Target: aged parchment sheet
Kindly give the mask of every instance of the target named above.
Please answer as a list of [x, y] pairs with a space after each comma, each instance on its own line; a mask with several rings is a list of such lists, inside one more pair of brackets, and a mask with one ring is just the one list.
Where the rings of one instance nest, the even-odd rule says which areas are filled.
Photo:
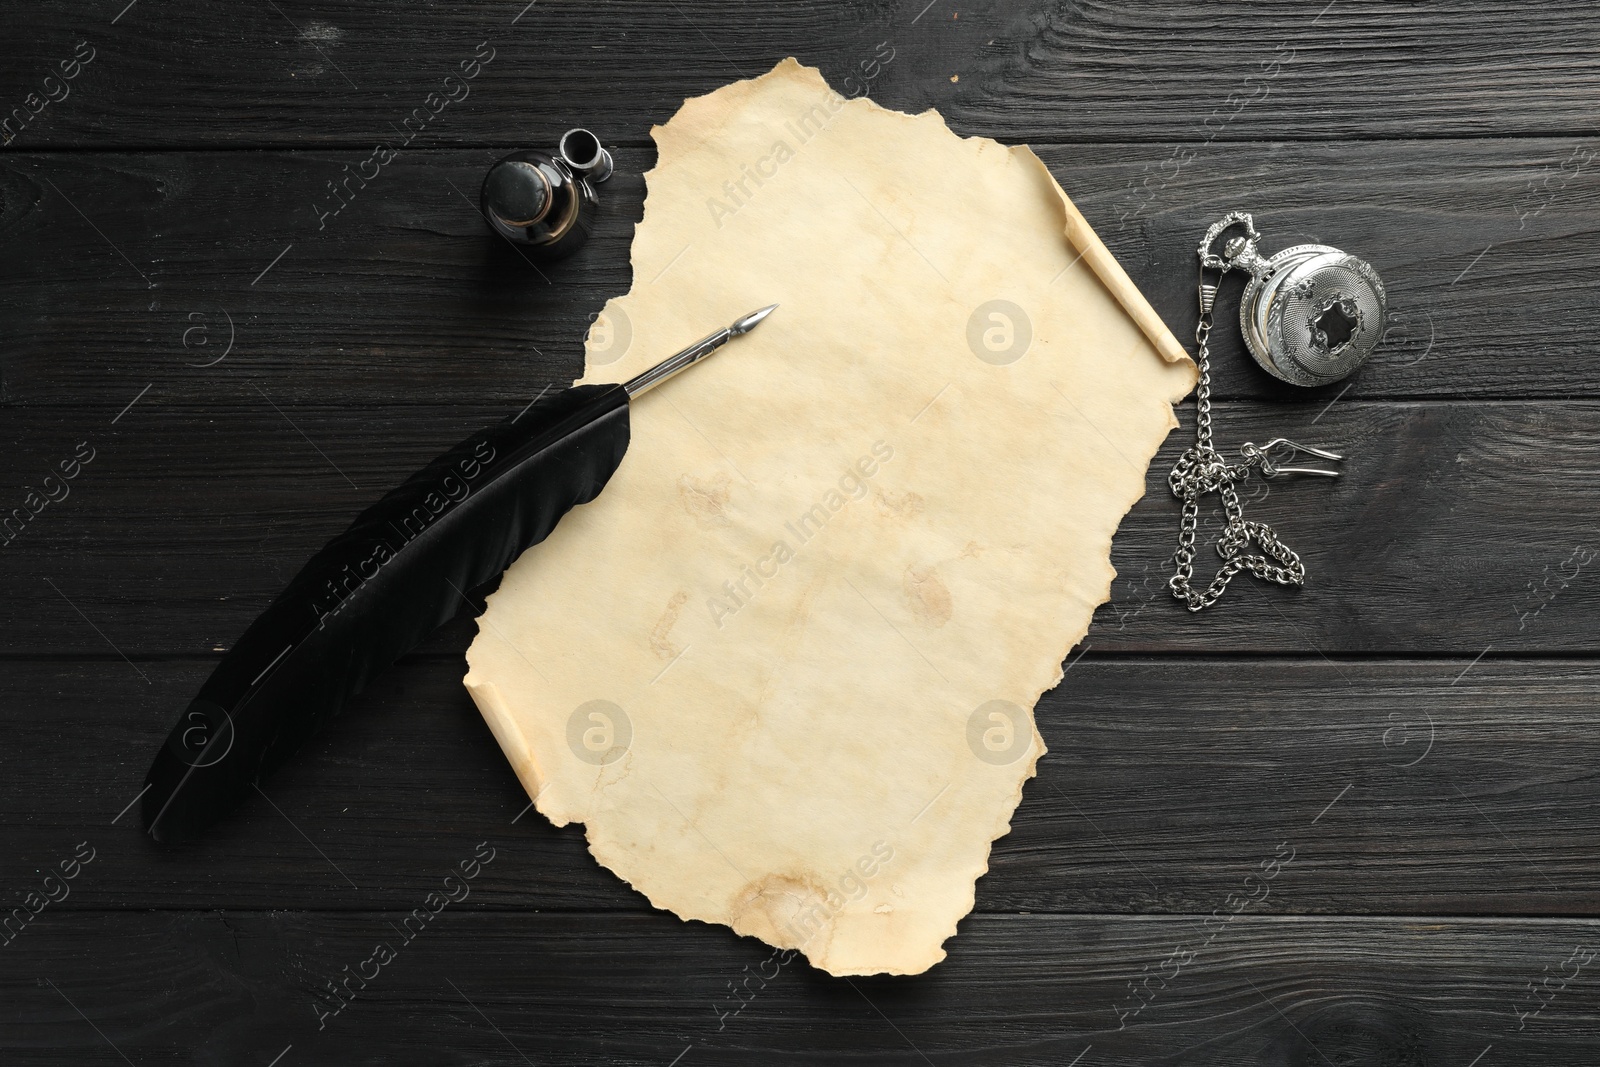
[[786, 60], [768, 74], [689, 101], [655, 136], [660, 151], [633, 246], [634, 288], [611, 302], [589, 337], [586, 382], [620, 381], [741, 314], [776, 301], [781, 307], [755, 331], [633, 405], [631, 450], [607, 489], [512, 566], [481, 620], [465, 683], [541, 813], [555, 823], [583, 822], [594, 856], [662, 908], [796, 950], [831, 974], [918, 973], [940, 961], [1044, 748], [1031, 713], [1111, 587], [1110, 538], [1144, 488], [1147, 463], [1175, 421], [1171, 407], [1195, 382], [1195, 368], [1029, 149], [951, 135], [936, 112], [910, 116], [835, 94], [816, 71]]

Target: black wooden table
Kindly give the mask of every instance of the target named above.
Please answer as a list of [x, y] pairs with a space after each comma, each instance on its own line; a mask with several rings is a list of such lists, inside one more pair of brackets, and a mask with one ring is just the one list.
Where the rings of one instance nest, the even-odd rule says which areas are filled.
[[[1600, 391], [1592, 360], [1600, 223], [1600, 13], [1588, 2], [1074, 0], [1068, 3], [492, 2], [393, 5], [297, 0], [228, 5], [179, 0], [42, 1], [6, 11], [0, 174], [0, 514], [12, 518], [0, 550], [0, 901], [8, 911], [0, 962], [0, 1063], [13, 1064], [1129, 1064], [1591, 1064], [1600, 1041], [1599, 631]], [[1172, 436], [1116, 542], [1117, 585], [1066, 680], [1038, 708], [1050, 748], [943, 963], [919, 978], [832, 979], [797, 962], [760, 981], [765, 946], [659, 912], [589, 858], [580, 830], [554, 830], [535, 815], [460, 684], [471, 620], [454, 622], [387, 675], [204, 845], [162, 850], [141, 836], [132, 803], [154, 749], [217, 658], [310, 554], [362, 507], [450, 442], [575, 374], [588, 318], [629, 284], [628, 246], [654, 153], [647, 133], [683, 100], [795, 54], [840, 84], [887, 42], [894, 55], [869, 88], [886, 107], [940, 110], [957, 132], [1032, 144], [1180, 337], [1193, 330], [1193, 244], [1229, 208], [1251, 209], [1277, 246], [1315, 238], [1371, 259], [1392, 293], [1388, 344], [1353, 382], [1307, 393], [1274, 383], [1219, 329], [1219, 440], [1287, 435], [1347, 452], [1345, 479], [1259, 489], [1248, 506], [1305, 553], [1312, 581], [1298, 593], [1241, 580], [1217, 610], [1191, 618], [1163, 590], [1178, 514], [1161, 478], [1193, 424]], [[506, 149], [548, 146], [575, 124], [599, 131], [618, 160], [593, 243], [546, 281], [495, 247], [472, 202], [485, 167]], [[336, 1013], [330, 994], [461, 862], [491, 849], [479, 878]], [[382, 142], [404, 148], [352, 197], [331, 193]], [[443, 80], [480, 59], [470, 84]]]

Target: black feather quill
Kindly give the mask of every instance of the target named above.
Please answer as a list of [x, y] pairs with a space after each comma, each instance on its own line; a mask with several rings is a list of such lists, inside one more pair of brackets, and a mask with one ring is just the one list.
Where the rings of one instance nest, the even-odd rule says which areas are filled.
[[221, 816], [285, 761], [317, 727], [370, 681], [440, 625], [469, 606], [464, 592], [499, 575], [524, 549], [544, 539], [567, 511], [596, 497], [620, 463], [629, 443], [628, 391], [621, 385], [575, 387], [556, 394], [449, 450], [361, 514], [348, 529], [320, 550], [223, 658], [172, 731], [147, 776], [142, 812], [147, 830], [159, 841], [189, 838]]
[[499, 575], [524, 549], [543, 540], [572, 507], [594, 500], [617, 468], [629, 444], [629, 402], [758, 325], [777, 307], [770, 304], [708, 335], [620, 385], [577, 386], [543, 400], [448, 451], [360, 515], [345, 532], [323, 547], [223, 658], [157, 753], [142, 796], [145, 828], [157, 841], [187, 839], [217, 820], [286, 760], [343, 703], [445, 621], [470, 606], [465, 592]]

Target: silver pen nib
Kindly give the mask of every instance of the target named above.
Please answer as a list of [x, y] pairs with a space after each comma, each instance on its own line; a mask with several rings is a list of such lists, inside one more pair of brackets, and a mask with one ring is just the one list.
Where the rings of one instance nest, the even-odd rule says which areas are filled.
[[730, 333], [736, 336], [747, 333], [779, 306], [775, 303], [748, 314], [735, 322], [729, 328]]
[[749, 332], [779, 305], [772, 304], [744, 316], [729, 326], [714, 332], [650, 368], [623, 385], [630, 399], [638, 396], [709, 355], [732, 338]]

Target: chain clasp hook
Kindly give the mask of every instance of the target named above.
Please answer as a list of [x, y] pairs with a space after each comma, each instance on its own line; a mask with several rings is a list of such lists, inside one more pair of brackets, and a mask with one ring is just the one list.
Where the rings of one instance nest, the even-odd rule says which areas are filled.
[[1340, 477], [1340, 471], [1320, 468], [1284, 466], [1280, 465], [1283, 461], [1292, 461], [1302, 453], [1334, 462], [1342, 462], [1345, 457], [1334, 452], [1294, 442], [1280, 436], [1259, 447], [1252, 442], [1245, 442], [1240, 450], [1247, 462], [1259, 464], [1263, 477], [1270, 478], [1288, 474], [1330, 477]]

